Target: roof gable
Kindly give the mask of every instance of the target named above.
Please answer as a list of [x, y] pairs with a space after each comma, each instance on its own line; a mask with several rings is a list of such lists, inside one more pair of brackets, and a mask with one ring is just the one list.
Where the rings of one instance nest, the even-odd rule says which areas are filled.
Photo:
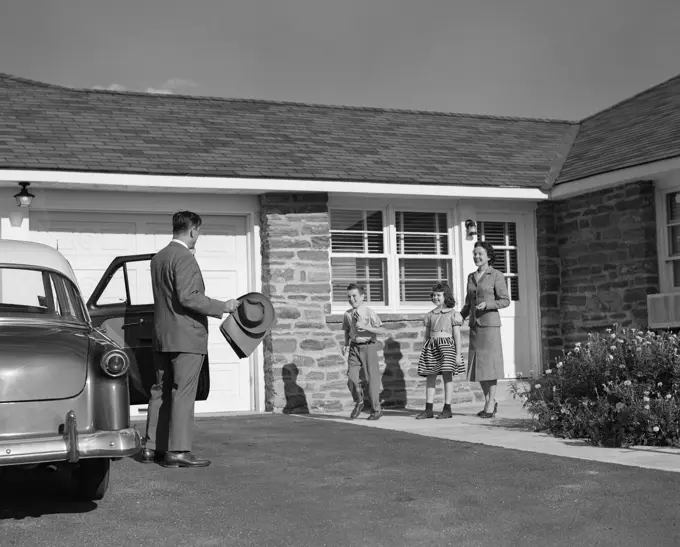
[[680, 156], [680, 76], [676, 76], [581, 121], [578, 134], [556, 182], [558, 184], [638, 165]]
[[539, 189], [556, 176], [554, 163], [563, 161], [564, 143], [576, 125], [569, 122], [356, 107], [344, 107], [238, 99], [228, 99], [71, 89], [0, 74], [0, 168], [186, 175], [224, 177], [359, 181], [363, 182], [526, 187]]

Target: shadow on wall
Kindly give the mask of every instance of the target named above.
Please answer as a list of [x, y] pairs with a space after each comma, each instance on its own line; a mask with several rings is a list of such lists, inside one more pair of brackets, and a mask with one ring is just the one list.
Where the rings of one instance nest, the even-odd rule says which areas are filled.
[[400, 343], [392, 338], [388, 338], [385, 342], [383, 351], [384, 357], [385, 367], [382, 378], [382, 382], [383, 390], [380, 395], [380, 399], [384, 408], [405, 408], [407, 403], [407, 398], [405, 378], [400, 363], [403, 356]]
[[297, 384], [297, 378], [299, 374], [299, 369], [295, 364], [291, 363], [282, 366], [282, 380], [284, 384], [284, 392], [286, 400], [286, 404], [283, 410], [283, 414], [309, 414], [309, 410], [304, 389]]

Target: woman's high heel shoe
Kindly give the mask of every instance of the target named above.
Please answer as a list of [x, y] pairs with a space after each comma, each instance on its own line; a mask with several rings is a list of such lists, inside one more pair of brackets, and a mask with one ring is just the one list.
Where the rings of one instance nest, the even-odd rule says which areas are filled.
[[494, 418], [496, 414], [498, 406], [498, 402], [495, 402], [494, 409], [492, 413], [487, 412], [483, 411], [477, 414], [482, 418]]

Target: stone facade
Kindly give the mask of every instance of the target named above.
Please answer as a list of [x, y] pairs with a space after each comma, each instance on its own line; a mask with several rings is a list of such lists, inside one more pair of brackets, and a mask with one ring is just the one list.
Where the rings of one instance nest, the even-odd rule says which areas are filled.
[[[263, 292], [271, 298], [277, 314], [277, 322], [264, 341], [265, 395], [265, 410], [290, 413], [347, 411], [354, 405], [347, 386], [345, 358], [341, 354], [341, 346], [344, 340], [341, 316], [331, 315], [330, 248], [329, 219], [326, 194], [277, 194], [265, 194], [260, 198], [261, 210], [262, 274]], [[423, 333], [422, 316], [382, 315], [385, 326], [393, 335], [380, 338], [379, 354], [381, 359], [382, 386], [381, 397], [386, 407], [420, 407], [424, 405], [425, 379], [418, 377], [416, 371]], [[483, 400], [478, 384], [471, 384], [463, 380], [455, 380], [455, 403]], [[443, 402], [443, 388], [439, 381], [436, 402]], [[463, 350], [467, 356], [467, 332], [465, 328]]]
[[536, 212], [537, 224], [539, 264], [539, 284], [541, 292], [541, 326], [545, 359], [552, 359], [563, 349], [585, 339], [589, 331], [610, 327], [617, 322], [620, 326], [645, 328], [647, 324], [647, 295], [659, 291], [654, 190], [653, 182], [640, 181], [560, 201], [541, 203]]

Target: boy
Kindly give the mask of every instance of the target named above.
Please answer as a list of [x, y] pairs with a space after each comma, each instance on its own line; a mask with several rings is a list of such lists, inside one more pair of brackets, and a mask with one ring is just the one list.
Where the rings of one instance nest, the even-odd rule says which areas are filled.
[[387, 335], [386, 329], [381, 328], [382, 322], [376, 313], [364, 304], [365, 294], [365, 287], [354, 284], [350, 284], [347, 288], [348, 300], [352, 308], [344, 313], [343, 328], [345, 335], [345, 343], [342, 351], [343, 357], [349, 349], [348, 366], [348, 386], [355, 402], [355, 407], [351, 413], [350, 419], [356, 419], [364, 408], [364, 399], [360, 376], [360, 371], [363, 366], [373, 410], [367, 420], [378, 420], [383, 414], [380, 404], [379, 397], [381, 383], [378, 362], [376, 335]]

